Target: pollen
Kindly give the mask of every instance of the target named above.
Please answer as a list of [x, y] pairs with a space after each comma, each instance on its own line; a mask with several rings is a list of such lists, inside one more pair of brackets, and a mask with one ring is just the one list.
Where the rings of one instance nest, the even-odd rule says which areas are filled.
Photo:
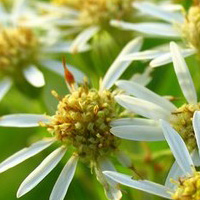
[[[67, 146], [67, 147], [71, 146], [72, 150], [85, 162], [93, 163], [98, 160], [98, 158], [110, 155], [116, 151], [119, 144], [119, 140], [110, 133], [110, 125], [111, 120], [116, 119], [118, 115], [114, 98], [112, 93], [106, 90], [102, 92], [100, 92], [94, 89], [89, 89], [87, 81], [71, 93], [62, 98], [60, 98], [56, 113], [52, 118], [50, 123], [45, 125], [50, 133]], [[57, 93], [55, 97], [58, 97]]]
[[132, 7], [131, 5], [133, 0], [53, 0], [54, 3], [58, 5], [63, 5], [71, 7], [76, 9], [80, 11], [80, 14], [79, 19], [82, 23], [82, 24], [86, 26], [93, 25], [98, 25], [105, 26], [109, 25], [109, 21], [112, 19], [120, 19], [127, 20], [131, 18], [132, 16]]
[[5, 75], [16, 76], [17, 73], [20, 73], [21, 69], [28, 65], [35, 64], [38, 54], [38, 42], [37, 38], [34, 33], [30, 29], [26, 28], [5, 28], [0, 31], [0, 75]]
[[198, 4], [199, 5], [192, 6], [189, 10], [185, 17], [185, 20], [182, 26], [182, 29], [183, 37], [188, 44], [188, 45], [193, 47], [199, 51], [200, 53], [200, 5]]
[[172, 199], [177, 200], [199, 200], [200, 198], [200, 172], [195, 172], [193, 176], [188, 177], [184, 178], [180, 178], [178, 182], [178, 186], [175, 193], [173, 194]]
[[192, 120], [195, 111], [196, 111], [200, 110], [200, 103], [196, 104], [185, 104], [179, 108], [174, 112], [171, 115], [170, 122], [175, 130], [179, 133], [185, 142], [189, 150], [192, 151], [196, 147], [196, 143], [195, 134], [193, 129]]

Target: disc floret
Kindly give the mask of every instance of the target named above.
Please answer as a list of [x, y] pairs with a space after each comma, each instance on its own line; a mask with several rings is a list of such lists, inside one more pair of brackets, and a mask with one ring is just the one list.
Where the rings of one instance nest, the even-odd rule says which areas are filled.
[[22, 71], [18, 69], [21, 69], [29, 65], [33, 64], [37, 61], [38, 51], [38, 44], [39, 42], [36, 36], [31, 29], [27, 28], [5, 28], [0, 31], [0, 74], [7, 75], [13, 75], [13, 76], [20, 71]]
[[110, 126], [109, 124], [111, 120], [117, 118], [116, 103], [115, 105], [113, 94], [107, 90], [100, 92], [94, 89], [89, 89], [87, 82], [86, 82], [81, 86], [79, 87], [70, 94], [67, 95], [63, 98], [59, 98], [60, 100], [55, 114], [52, 118], [51, 123], [47, 125], [48, 131], [56, 137], [60, 141], [66, 145], [67, 147], [71, 145], [75, 151], [83, 161], [90, 162], [97, 161], [100, 157], [104, 157], [109, 155], [117, 149], [118, 143], [118, 139], [110, 133]]
[[190, 151], [191, 149], [191, 151], [196, 147], [196, 143], [195, 134], [193, 129], [192, 120], [195, 111], [196, 111], [200, 110], [200, 103], [196, 104], [185, 104], [177, 109], [175, 112], [173, 112], [170, 118], [170, 121], [173, 127], [181, 136], [187, 145]]
[[193, 176], [188, 177], [184, 178], [180, 178], [178, 182], [178, 186], [175, 193], [173, 194], [172, 199], [177, 200], [199, 200], [200, 198], [200, 172], [195, 172]]
[[186, 15], [185, 20], [182, 26], [182, 31], [184, 39], [189, 43], [189, 45], [193, 47], [199, 51], [200, 51], [200, 6], [199, 4], [191, 7]]

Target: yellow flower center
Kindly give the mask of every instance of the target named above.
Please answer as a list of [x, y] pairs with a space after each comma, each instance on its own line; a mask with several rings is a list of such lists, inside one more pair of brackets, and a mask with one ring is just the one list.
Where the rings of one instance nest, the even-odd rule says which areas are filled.
[[87, 83], [84, 84], [70, 94], [67, 95], [61, 99], [57, 94], [53, 94], [60, 99], [59, 102], [56, 113], [52, 118], [50, 124], [45, 124], [49, 132], [68, 147], [72, 146], [74, 151], [84, 160], [82, 161], [91, 162], [96, 161], [100, 157], [108, 156], [117, 149], [118, 143], [118, 139], [110, 133], [110, 126], [109, 124], [111, 120], [117, 118], [118, 114], [116, 110], [116, 105], [114, 99], [113, 94], [107, 90], [100, 92], [94, 89], [89, 89]]
[[134, 0], [53, 0], [54, 3], [58, 5], [63, 5], [71, 7], [80, 10], [80, 14], [79, 19], [82, 23], [82, 24], [87, 26], [90, 25], [101, 25], [103, 26], [108, 25], [110, 20], [113, 19], [129, 19], [131, 15], [132, 16], [133, 12], [131, 4]]
[[196, 104], [185, 104], [179, 108], [174, 112], [173, 112], [171, 116], [170, 121], [173, 127], [181, 136], [187, 145], [190, 151], [194, 150], [194, 149], [196, 146], [196, 141], [192, 123], [192, 119], [195, 111], [200, 110], [200, 103]]
[[194, 172], [196, 173], [192, 176], [184, 178], [180, 178], [178, 184], [178, 188], [177, 188], [175, 193], [173, 194], [172, 199], [177, 200], [199, 200], [200, 198], [200, 172]]
[[183, 36], [186, 41], [189, 45], [193, 47], [199, 51], [200, 51], [200, 6], [198, 5], [194, 6], [192, 6], [189, 10], [185, 18], [184, 24], [182, 26], [182, 30]]
[[13, 76], [20, 71], [22, 71], [18, 69], [21, 69], [29, 65], [34, 64], [36, 63], [38, 54], [38, 43], [39, 43], [35, 35], [30, 29], [26, 28], [5, 28], [0, 31], [0, 75], [11, 75]]

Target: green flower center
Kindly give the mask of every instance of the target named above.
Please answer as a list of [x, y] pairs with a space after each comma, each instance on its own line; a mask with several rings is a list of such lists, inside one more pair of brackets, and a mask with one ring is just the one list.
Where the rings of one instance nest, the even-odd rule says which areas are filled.
[[192, 176], [185, 178], [180, 178], [178, 184], [178, 188], [177, 188], [175, 193], [173, 194], [172, 199], [177, 200], [199, 200], [200, 198], [200, 173], [198, 172], [194, 172], [196, 173]]
[[38, 43], [39, 43], [35, 35], [30, 29], [26, 28], [5, 28], [0, 31], [0, 75], [11, 75], [15, 76], [21, 69], [36, 62], [38, 54]]
[[184, 39], [186, 40], [189, 45], [193, 47], [199, 51], [200, 51], [200, 6], [198, 5], [194, 6], [192, 6], [189, 10], [185, 18], [184, 24], [182, 26], [182, 31]]
[[101, 25], [103, 26], [108, 25], [110, 20], [113, 19], [129, 19], [132, 14], [132, 8], [131, 4], [134, 0], [53, 0], [54, 3], [58, 5], [65, 5], [80, 10], [80, 14], [79, 18], [83, 25]]
[[86, 83], [77, 89], [60, 100], [55, 114], [52, 118], [51, 123], [47, 125], [48, 131], [56, 137], [56, 138], [67, 146], [72, 146], [74, 151], [86, 162], [96, 161], [100, 157], [107, 156], [117, 149], [118, 143], [118, 139], [110, 133], [110, 126], [109, 124], [111, 120], [117, 118], [118, 114], [116, 110], [116, 105], [114, 99], [113, 94], [107, 90], [100, 92], [94, 89], [89, 89], [87, 83]]
[[185, 104], [172, 113], [170, 120], [170, 122], [175, 130], [179, 133], [185, 142], [191, 152], [196, 146], [196, 141], [192, 123], [192, 119], [195, 111], [200, 110], [200, 103], [196, 104]]

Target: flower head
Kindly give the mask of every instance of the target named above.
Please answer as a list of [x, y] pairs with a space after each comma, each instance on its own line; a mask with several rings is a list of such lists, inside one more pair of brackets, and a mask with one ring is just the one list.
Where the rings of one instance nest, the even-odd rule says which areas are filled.
[[133, 180], [130, 176], [125, 175], [115, 172], [111, 172], [107, 171], [103, 173], [107, 175], [107, 176], [117, 182], [133, 188], [137, 189], [156, 195], [169, 199], [178, 200], [198, 200], [200, 197], [200, 172], [194, 168], [198, 159], [198, 164], [199, 162], [200, 156], [199, 151], [200, 145], [199, 141], [200, 137], [200, 127], [199, 123], [200, 117], [200, 112], [196, 111], [193, 118], [193, 126], [197, 143], [198, 148], [198, 152], [194, 152], [191, 156], [184, 142], [180, 136], [170, 125], [170, 124], [162, 120], [161, 121], [161, 125], [165, 138], [167, 141], [176, 160], [173, 165], [169, 173], [164, 186], [148, 181], [144, 180], [138, 181]]
[[[30, 191], [52, 171], [63, 157], [66, 151], [70, 151], [72, 155], [62, 171], [52, 191], [50, 198], [51, 200], [60, 199], [64, 199], [75, 172], [78, 160], [87, 164], [95, 173], [97, 178], [104, 188], [108, 199], [117, 200], [121, 199], [122, 195], [117, 184], [104, 176], [102, 170], [116, 170], [109, 159], [114, 155], [117, 157], [119, 153], [119, 139], [112, 135], [110, 131], [111, 126], [110, 121], [119, 117], [119, 113], [114, 98], [115, 92], [110, 89], [115, 82], [128, 67], [131, 62], [121, 62], [120, 57], [125, 54], [130, 52], [139, 51], [142, 42], [142, 38], [137, 38], [128, 43], [114, 62], [103, 79], [98, 89], [90, 87], [87, 80], [79, 85], [66, 65], [65, 60], [63, 60], [65, 75], [65, 79], [70, 92], [63, 97], [59, 96], [54, 90], [52, 93], [59, 101], [55, 114], [51, 116], [30, 114], [7, 115], [0, 118], [0, 126], [25, 127], [30, 127], [41, 126], [45, 127], [50, 134], [50, 138], [38, 142], [16, 153], [4, 161], [0, 165], [0, 173], [5, 171], [31, 157], [48, 147], [55, 142], [61, 146], [44, 159], [44, 160], [24, 181], [18, 190], [17, 197], [20, 197]], [[132, 164], [129, 158], [125, 158], [125, 165], [131, 168]]]
[[[181, 54], [179, 47], [173, 42], [170, 45], [170, 46], [174, 67], [178, 80], [179, 84], [187, 101], [188, 102], [178, 108], [174, 105], [168, 100], [163, 97], [158, 95], [146, 88], [142, 86], [135, 83], [128, 81], [121, 80], [116, 83], [118, 87], [126, 91], [127, 95], [119, 95], [115, 97], [117, 102], [125, 108], [132, 112], [136, 113], [144, 117], [150, 118], [142, 121], [146, 128], [144, 130], [144, 126], [141, 126], [141, 122], [137, 123], [131, 123], [130, 119], [127, 119], [123, 122], [117, 120], [115, 123], [115, 127], [112, 128], [111, 132], [115, 135], [122, 138], [133, 140], [137, 140], [156, 141], [164, 139], [162, 132], [158, 124], [158, 120], [163, 119], [169, 122], [182, 137], [190, 150], [191, 151], [196, 148], [196, 142], [194, 132], [192, 125], [192, 120], [194, 112], [200, 110], [199, 104], [197, 100], [197, 96], [193, 82], [190, 74], [186, 64]], [[130, 126], [125, 128], [123, 124], [128, 123], [125, 121], [129, 121]], [[126, 133], [123, 131], [126, 130]]]

